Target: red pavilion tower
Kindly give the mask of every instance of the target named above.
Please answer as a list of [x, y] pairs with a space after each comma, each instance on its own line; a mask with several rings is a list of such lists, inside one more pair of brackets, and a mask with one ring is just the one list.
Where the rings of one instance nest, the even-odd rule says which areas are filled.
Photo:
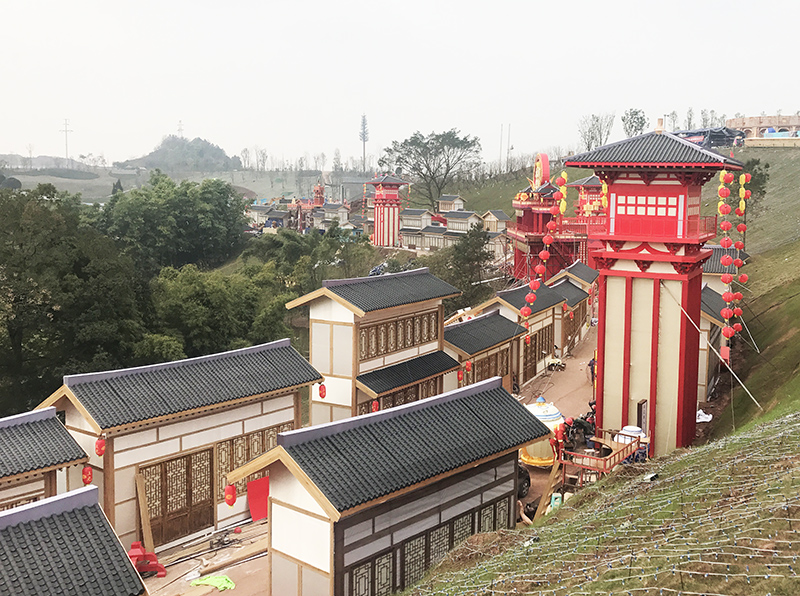
[[651, 440], [651, 452], [662, 454], [691, 444], [695, 437], [698, 367], [702, 264], [713, 252], [702, 247], [716, 235], [716, 217], [700, 216], [700, 188], [720, 170], [741, 170], [742, 164], [665, 132], [656, 131], [604, 146], [567, 159], [566, 166], [590, 168], [608, 185], [608, 203], [603, 226], [590, 235], [602, 243], [602, 248], [591, 253], [600, 274], [598, 285], [599, 320], [596, 399], [598, 428], [620, 429], [629, 424], [642, 427]]
[[399, 215], [401, 204], [401, 200], [399, 196], [399, 188], [409, 183], [391, 175], [380, 175], [366, 183], [375, 187], [374, 212], [374, 223], [373, 246], [392, 247], [399, 244]]

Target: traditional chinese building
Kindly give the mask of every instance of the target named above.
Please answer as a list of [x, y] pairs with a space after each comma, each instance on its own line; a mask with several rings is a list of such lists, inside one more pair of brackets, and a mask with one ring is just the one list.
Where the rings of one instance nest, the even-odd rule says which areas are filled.
[[716, 235], [716, 217], [700, 217], [700, 195], [702, 186], [722, 169], [741, 170], [742, 164], [665, 132], [656, 131], [604, 146], [569, 158], [565, 165], [592, 169], [608, 186], [608, 207], [604, 227], [596, 232], [604, 247], [592, 254], [599, 270], [598, 301], [597, 423], [604, 428], [619, 428], [632, 423], [645, 428], [657, 455], [691, 444], [694, 438], [697, 395], [702, 263], [712, 255], [703, 245]]
[[373, 244], [380, 247], [393, 247], [399, 244], [399, 237], [400, 221], [399, 217], [401, 202], [399, 195], [399, 188], [409, 183], [391, 175], [380, 175], [366, 183], [375, 188], [374, 209], [374, 221]]

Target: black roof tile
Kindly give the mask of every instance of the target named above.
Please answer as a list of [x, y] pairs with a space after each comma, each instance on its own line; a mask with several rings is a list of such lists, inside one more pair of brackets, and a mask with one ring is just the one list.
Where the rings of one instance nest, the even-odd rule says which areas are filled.
[[447, 232], [447, 228], [444, 226], [436, 226], [430, 225], [432, 226], [427, 226], [422, 229], [421, 232], [427, 234], [444, 234]]
[[0, 478], [7, 477], [43, 469], [61, 464], [68, 464], [86, 459], [87, 455], [58, 419], [54, 406], [40, 410], [36, 410], [18, 415], [0, 419]]
[[145, 593], [144, 585], [98, 504], [96, 486], [70, 492], [0, 513], [0, 596], [35, 596], [59, 594], [89, 596], [136, 596]]
[[526, 329], [515, 322], [504, 317], [496, 310], [464, 322], [451, 324], [444, 327], [444, 340], [468, 354], [473, 355], [526, 333]]
[[420, 216], [429, 211], [427, 209], [407, 208], [400, 211], [400, 216], [410, 216], [415, 217]]
[[724, 325], [724, 320], [721, 314], [721, 310], [727, 306], [721, 295], [707, 285], [703, 286], [701, 294], [701, 310], [713, 319], [720, 325]]
[[447, 219], [468, 219], [471, 217], [476, 216], [480, 218], [474, 211], [468, 211], [456, 210], [442, 213], [439, 214]]
[[589, 284], [593, 283], [599, 276], [599, 272], [580, 261], [577, 261], [565, 269], [567, 271], [576, 277]]
[[596, 187], [600, 188], [602, 186], [602, 182], [597, 175], [591, 175], [566, 184], [567, 188], [590, 187]]
[[366, 312], [378, 310], [440, 298], [444, 298], [460, 294], [459, 290], [430, 273], [426, 267], [405, 272], [360, 278], [324, 281], [323, 286], [353, 305]]
[[743, 250], [739, 250], [733, 247], [726, 249], [719, 245], [705, 245], [705, 249], [711, 249], [714, 253], [703, 264], [703, 273], [718, 274], [720, 275], [724, 273], [736, 274], [737, 270], [736, 266], [732, 264], [726, 267], [722, 265], [721, 260], [722, 256], [729, 255], [734, 259], [739, 258], [746, 262], [750, 255]]
[[452, 392], [376, 413], [322, 426], [281, 434], [278, 441], [338, 510], [343, 511], [464, 466], [548, 435], [549, 429], [505, 390], [501, 386], [500, 380], [496, 378]]
[[565, 166], [582, 167], [625, 165], [670, 164], [683, 165], [714, 166], [719, 169], [728, 168], [741, 169], [742, 163], [734, 159], [723, 156], [711, 150], [702, 148], [673, 134], [665, 132], [661, 133], [651, 132], [616, 142], [567, 158]]
[[500, 210], [491, 210], [487, 211], [487, 213], [491, 213], [493, 215], [500, 221], [511, 221], [511, 219], [504, 211]]
[[[531, 306], [532, 314], [536, 314], [561, 303], [565, 300], [564, 296], [543, 284], [535, 292], [537, 299]], [[518, 310], [527, 305], [525, 297], [531, 291], [528, 285], [526, 284], [519, 287], [498, 292], [497, 296]]]
[[563, 296], [567, 301], [567, 303], [570, 308], [574, 308], [580, 302], [588, 298], [589, 294], [574, 284], [568, 279], [564, 279], [550, 286], [550, 288]]
[[105, 429], [242, 398], [315, 382], [323, 377], [285, 339], [267, 344], [202, 357], [135, 368], [63, 377], [64, 381], [98, 424]]
[[392, 175], [380, 175], [366, 182], [366, 184], [370, 184], [376, 186], [380, 184], [401, 185], [405, 185], [410, 183]]
[[459, 367], [458, 362], [442, 351], [437, 351], [379, 369], [358, 375], [357, 380], [379, 395], [396, 389], [455, 369]]

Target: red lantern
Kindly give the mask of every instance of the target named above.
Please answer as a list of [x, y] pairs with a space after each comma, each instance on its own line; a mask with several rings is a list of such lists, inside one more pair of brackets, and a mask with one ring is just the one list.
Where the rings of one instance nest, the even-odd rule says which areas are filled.
[[737, 258], [733, 260], [733, 264], [738, 268], [741, 268], [744, 264], [743, 260], [739, 258]]
[[741, 301], [743, 298], [743, 294], [740, 292], [735, 292], [734, 295], [734, 300], [737, 301]]
[[549, 251], [547, 250], [543, 250], [538, 253], [539, 258], [544, 261], [547, 261], [550, 257], [551, 256]]
[[724, 248], [726, 248], [726, 249], [731, 247], [733, 243], [732, 239], [730, 237], [726, 236], [727, 237], [723, 237], [720, 241], [720, 245]]
[[523, 322], [523, 327], [524, 325], [525, 329], [529, 329], [529, 323], [527, 320]]
[[546, 223], [546, 228], [551, 231], [555, 230], [557, 228], [557, 224], [555, 221], [551, 220]]
[[591, 296], [590, 296], [587, 301], [589, 306], [593, 305], [592, 304], [592, 300]]
[[92, 483], [93, 471], [90, 465], [85, 465], [82, 471], [82, 480], [85, 485]]
[[525, 341], [526, 345], [530, 345], [531, 341], [531, 339], [530, 335], [526, 335], [525, 337]]
[[526, 295], [525, 299], [528, 304], [532, 304], [536, 301], [537, 297], [535, 293], [531, 292]]
[[465, 368], [467, 372], [471, 372], [472, 368], [472, 362], [469, 360], [468, 359], [465, 363]]
[[731, 265], [733, 263], [733, 259], [734, 258], [729, 255], [723, 255], [720, 259], [721, 264], [726, 267]]
[[741, 223], [737, 225], [737, 230], [739, 233], [743, 233], [746, 232], [747, 228], [746, 224], [742, 223]]
[[319, 395], [321, 399], [324, 399], [326, 396], [326, 388], [324, 384], [320, 384], [319, 389]]
[[534, 271], [539, 275], [544, 275], [544, 274], [546, 270], [545, 266], [541, 264], [539, 264], [535, 266]]
[[558, 201], [562, 200], [564, 197], [563, 193], [560, 191], [556, 191], [553, 196], [554, 199]]
[[727, 346], [721, 346], [720, 351], [720, 355], [724, 361], [729, 361], [730, 357], [730, 348]]
[[725, 307], [721, 309], [720, 313], [722, 317], [726, 320], [731, 318], [732, 317], [734, 313], [732, 309], [728, 307]]
[[540, 285], [541, 285], [539, 280], [534, 279], [529, 282], [529, 288], [534, 291], [539, 289]]
[[719, 206], [719, 212], [723, 215], [727, 215], [731, 213], [731, 206], [725, 203], [723, 203], [723, 204]]
[[237, 498], [236, 489], [235, 485], [230, 484], [225, 487], [224, 496], [225, 503], [230, 507], [233, 507], [235, 503]]
[[751, 192], [750, 190], [746, 190], [745, 193], [745, 199], [749, 199], [750, 198], [752, 193]]
[[732, 302], [734, 298], [734, 294], [729, 291], [727, 291], [722, 293], [722, 298], [726, 303], [728, 303]]
[[733, 314], [737, 317], [741, 317], [743, 313], [743, 310], [739, 307], [735, 307], [733, 310]]
[[732, 228], [732, 224], [730, 221], [724, 220], [722, 221], [721, 221], [719, 225], [720, 229], [724, 231], [728, 231]]
[[560, 210], [559, 205], [553, 205], [550, 209], [551, 214], [556, 216], [560, 214]]
[[593, 295], [593, 290], [594, 292], [593, 286], [590, 286], [588, 290], [588, 293], [590, 296]]
[[722, 332], [723, 336], [729, 339], [735, 335], [735, 331], [732, 327], [728, 326], [724, 326], [726, 327], [723, 327]]
[[553, 243], [554, 238], [550, 235], [548, 234], [543, 237], [543, 243], [547, 246], [548, 246]]
[[728, 184], [732, 183], [734, 180], [734, 174], [730, 172], [727, 172], [724, 177], [724, 181], [727, 185]]
[[718, 195], [722, 198], [727, 198], [730, 194], [730, 189], [726, 187], [723, 187], [718, 190]]
[[102, 457], [104, 455], [106, 448], [106, 444], [105, 440], [101, 437], [96, 440], [95, 447], [95, 452], [98, 456]]
[[734, 247], [739, 250], [745, 249], [744, 248], [744, 243], [741, 241], [737, 241], [734, 243]]
[[574, 313], [575, 312], [571, 311], [570, 310], [569, 315], [570, 320], [573, 320], [574, 318]]
[[743, 326], [739, 323], [738, 322], [734, 324], [733, 327], [736, 332], [741, 332], [743, 328]]
[[372, 412], [376, 412], [379, 411], [380, 407], [379, 403], [377, 400], [373, 400], [371, 406], [371, 410]]
[[520, 315], [524, 318], [526, 318], [530, 316], [532, 312], [531, 308], [529, 306], [525, 305], [520, 310]]
[[737, 207], [735, 210], [735, 214], [740, 217], [744, 216], [744, 212], [740, 209]]
[[459, 382], [463, 381], [464, 373], [462, 370], [458, 370], [457, 373], [457, 378]]
[[733, 275], [729, 273], [725, 273], [721, 275], [721, 279], [722, 283], [727, 285], [731, 283], [733, 279]]
[[560, 187], [560, 186], [564, 186], [566, 184], [566, 180], [563, 177], [559, 176], [556, 180], [556, 185]]
[[750, 183], [752, 178], [751, 174], [749, 173], [745, 173], [745, 183]]
[[562, 311], [566, 311], [568, 307], [567, 303], [565, 302], [563, 303], [562, 304]]
[[742, 283], [747, 283], [747, 282], [749, 278], [747, 274], [745, 273], [743, 273], [739, 275], [739, 281]]

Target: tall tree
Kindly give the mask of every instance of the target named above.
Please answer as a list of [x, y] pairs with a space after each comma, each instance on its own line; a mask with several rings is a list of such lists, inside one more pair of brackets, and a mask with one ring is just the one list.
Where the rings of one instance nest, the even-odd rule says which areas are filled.
[[467, 135], [461, 136], [459, 130], [453, 129], [442, 133], [434, 133], [424, 136], [418, 131], [402, 142], [393, 141], [392, 146], [384, 150], [384, 154], [378, 164], [391, 169], [400, 168], [404, 176], [416, 183], [416, 187], [432, 209], [436, 208], [436, 202], [448, 186], [459, 178], [468, 175], [481, 164], [481, 145], [477, 137]]
[[621, 118], [625, 135], [630, 138], [631, 137], [641, 135], [649, 125], [649, 120], [646, 116], [643, 110], [636, 108], [630, 108], [625, 111]]
[[366, 143], [369, 139], [369, 135], [366, 116], [362, 114], [359, 134], [359, 138], [362, 143], [362, 171], [366, 173]]
[[250, 169], [250, 153], [249, 149], [245, 147], [241, 150], [240, 155], [243, 169], [248, 170]]
[[684, 126], [685, 130], [691, 130], [695, 127], [693, 107], [692, 109], [691, 107], [687, 110], [686, 114]]
[[607, 141], [611, 131], [615, 117], [614, 113], [592, 114], [581, 118], [578, 129], [581, 140], [585, 150], [589, 151], [600, 146], [604, 145]]

